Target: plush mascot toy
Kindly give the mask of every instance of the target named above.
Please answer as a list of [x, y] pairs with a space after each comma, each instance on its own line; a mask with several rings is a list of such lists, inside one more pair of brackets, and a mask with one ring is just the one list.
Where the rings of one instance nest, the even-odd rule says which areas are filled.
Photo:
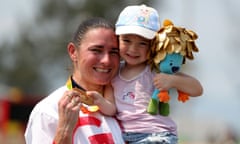
[[[177, 27], [169, 20], [165, 20], [162, 29], [161, 27], [151, 44], [151, 49], [149, 55], [149, 62], [151, 69], [157, 72], [161, 72], [169, 74], [173, 74], [179, 71], [181, 67], [185, 62], [185, 58], [192, 60], [194, 59], [192, 52], [198, 52], [198, 49], [194, 41], [198, 38], [197, 34], [194, 32], [181, 27]], [[159, 111], [159, 115], [168, 116], [170, 112], [169, 103], [170, 98], [169, 91], [160, 91], [156, 88], [153, 93], [149, 104], [147, 109], [148, 113], [155, 115]], [[178, 91], [178, 100], [182, 102], [189, 100], [189, 96], [185, 93]]]

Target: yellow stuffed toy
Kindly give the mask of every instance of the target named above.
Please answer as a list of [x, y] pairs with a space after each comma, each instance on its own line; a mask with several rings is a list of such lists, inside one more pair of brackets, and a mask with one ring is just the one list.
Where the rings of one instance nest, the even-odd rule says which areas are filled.
[[[165, 20], [162, 28], [158, 32], [155, 38], [151, 44], [151, 48], [150, 52], [148, 56], [149, 58], [149, 62], [151, 69], [157, 72], [161, 72], [169, 74], [173, 74], [179, 71], [181, 67], [185, 62], [185, 58], [192, 60], [194, 59], [192, 52], [197, 52], [199, 51], [195, 43], [195, 41], [198, 37], [196, 33], [190, 30], [186, 29], [182, 27], [177, 27], [169, 20]], [[159, 113], [164, 116], [168, 116], [170, 112], [169, 111], [169, 105], [168, 103], [170, 99], [169, 92], [167, 91], [160, 91], [157, 89], [155, 89], [152, 95], [147, 111], [151, 114], [157, 114], [158, 108], [159, 106]], [[184, 102], [188, 100], [189, 96], [185, 93], [178, 91], [179, 97], [178, 95], [178, 100]]]

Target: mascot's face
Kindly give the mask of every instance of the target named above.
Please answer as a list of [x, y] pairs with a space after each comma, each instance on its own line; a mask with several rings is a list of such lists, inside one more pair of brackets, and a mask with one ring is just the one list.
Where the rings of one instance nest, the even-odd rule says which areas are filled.
[[164, 73], [171, 74], [175, 73], [179, 71], [183, 62], [183, 56], [181, 54], [177, 53], [173, 53], [171, 54], [167, 54], [165, 58], [166, 59], [164, 59], [159, 63], [159, 67], [160, 71]]

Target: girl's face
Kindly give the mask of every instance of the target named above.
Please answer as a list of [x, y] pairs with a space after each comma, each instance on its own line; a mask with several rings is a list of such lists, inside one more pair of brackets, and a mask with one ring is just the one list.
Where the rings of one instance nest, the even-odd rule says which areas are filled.
[[69, 52], [71, 58], [72, 58], [74, 65], [74, 76], [78, 83], [87, 88], [92, 87], [98, 85], [104, 85], [110, 82], [111, 80], [115, 75], [118, 70], [120, 57], [119, 54], [119, 50], [118, 45], [117, 38], [113, 30], [104, 28], [96, 28], [91, 30], [90, 30], [86, 33], [81, 42], [80, 46], [71, 52]]
[[147, 59], [147, 53], [149, 49], [150, 45], [150, 40], [144, 38], [140, 36], [132, 34], [128, 34], [124, 35], [120, 35], [119, 38], [119, 43], [120, 53], [121, 57], [125, 60], [128, 65], [137, 65], [145, 63]]

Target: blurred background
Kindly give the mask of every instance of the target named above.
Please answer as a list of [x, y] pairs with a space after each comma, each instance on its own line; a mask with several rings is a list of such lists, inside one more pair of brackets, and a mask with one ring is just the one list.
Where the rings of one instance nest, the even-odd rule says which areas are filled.
[[64, 85], [69, 75], [68, 69], [71, 63], [68, 58], [66, 47], [79, 23], [86, 18], [94, 16], [101, 16], [106, 18], [115, 23], [118, 15], [123, 8], [128, 5], [144, 3], [157, 9], [159, 13], [161, 21], [165, 19], [170, 19], [178, 26], [183, 26], [196, 32], [199, 37], [196, 42], [200, 52], [194, 54], [195, 59], [192, 61], [187, 61], [183, 67], [182, 71], [197, 78], [202, 84], [204, 88], [204, 92], [202, 96], [197, 98], [193, 98], [188, 102], [183, 104], [178, 102], [172, 98], [171, 105], [171, 114], [178, 126], [179, 140], [179, 144], [235, 144], [239, 143], [240, 135], [240, 98], [238, 92], [240, 85], [239, 69], [240, 63], [238, 56], [240, 53], [239, 43], [240, 26], [240, 1], [232, 0], [212, 0], [207, 2], [200, 0], [148, 0], [123, 0], [119, 1], [111, 0], [67, 0], [63, 1], [53, 0], [0, 0], [0, 112], [0, 144], [24, 144], [24, 133], [29, 114], [36, 103], [58, 87]]

